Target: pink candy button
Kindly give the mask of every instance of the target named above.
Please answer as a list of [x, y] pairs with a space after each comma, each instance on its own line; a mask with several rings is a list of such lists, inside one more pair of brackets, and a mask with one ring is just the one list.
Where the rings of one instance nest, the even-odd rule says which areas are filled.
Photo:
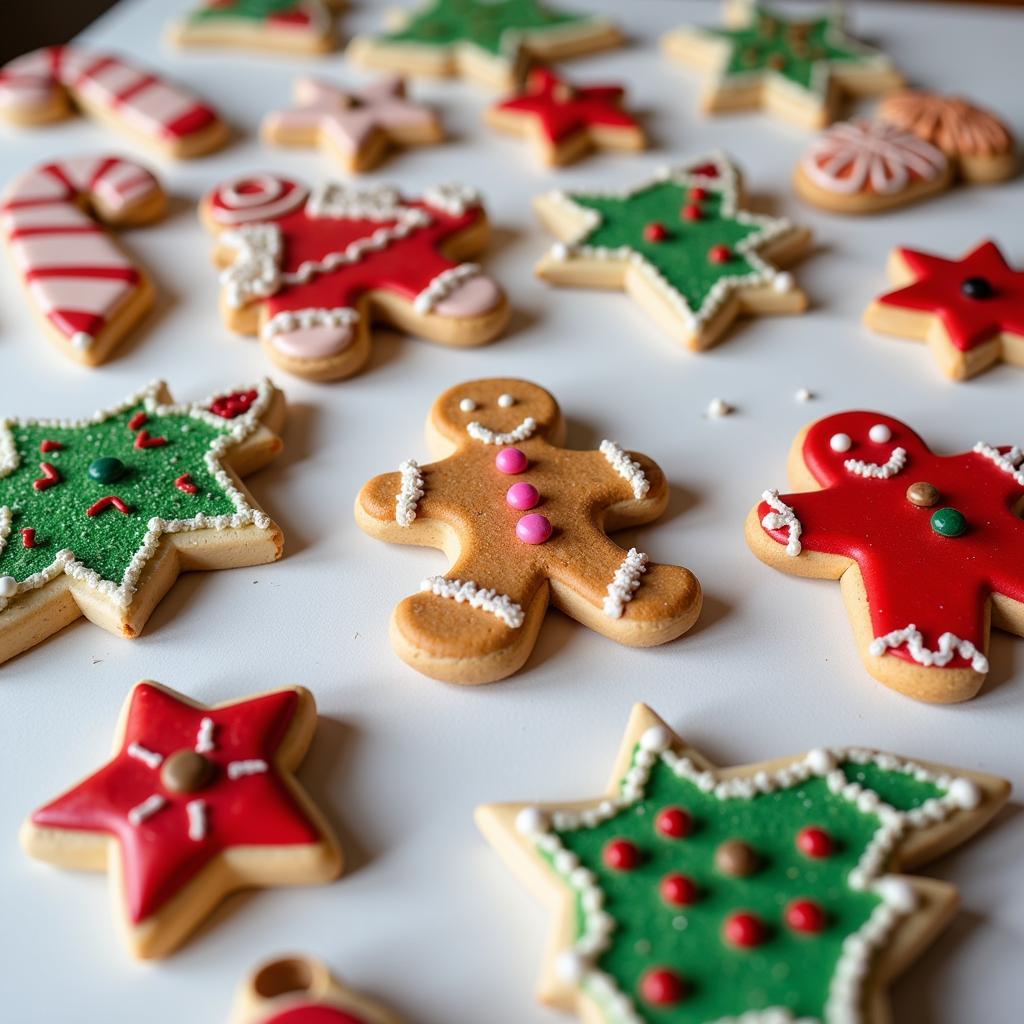
[[527, 457], [521, 450], [512, 447], [502, 449], [496, 454], [495, 464], [499, 472], [510, 475], [514, 475], [524, 472], [528, 465]]
[[524, 516], [517, 521], [516, 530], [517, 537], [523, 542], [529, 544], [541, 544], [547, 541], [552, 533], [552, 527], [547, 517], [541, 514], [534, 513]]
[[506, 494], [506, 502], [510, 507], [520, 510], [525, 510], [533, 508], [539, 503], [540, 495], [536, 487], [529, 483], [519, 482], [510, 486]]

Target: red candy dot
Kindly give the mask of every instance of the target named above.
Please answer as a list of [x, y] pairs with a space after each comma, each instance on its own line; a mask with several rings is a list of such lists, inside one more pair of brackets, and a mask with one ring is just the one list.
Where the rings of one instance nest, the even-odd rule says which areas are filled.
[[660, 811], [656, 817], [655, 826], [658, 832], [667, 837], [674, 838], [682, 838], [688, 835], [692, 828], [692, 816], [685, 810], [678, 807], [669, 807]]
[[627, 871], [635, 869], [640, 863], [640, 852], [633, 842], [625, 839], [617, 839], [611, 841], [604, 847], [603, 854], [604, 863], [610, 868], [619, 871]]
[[660, 895], [665, 903], [678, 906], [685, 906], [693, 904], [698, 899], [698, 888], [696, 882], [690, 877], [676, 873], [665, 875], [660, 884]]
[[660, 242], [666, 239], [668, 235], [668, 231], [664, 224], [657, 222], [650, 222], [644, 227], [643, 234], [646, 241], [653, 242]]
[[660, 1006], [670, 1006], [678, 1003], [686, 996], [686, 985], [682, 977], [676, 972], [668, 968], [659, 967], [649, 970], [643, 976], [640, 983], [640, 991], [643, 999], [651, 1005]]
[[685, 220], [693, 221], [701, 219], [702, 215], [702, 211], [699, 205], [693, 204], [689, 204], [683, 208], [682, 215]]
[[797, 848], [805, 855], [812, 858], [825, 858], [831, 855], [834, 845], [831, 835], [823, 829], [813, 826], [808, 826], [799, 831], [796, 838]]
[[495, 465], [499, 472], [509, 475], [514, 475], [524, 472], [528, 466], [527, 456], [517, 448], [510, 447], [501, 449], [495, 457]]
[[701, 187], [694, 187], [689, 190], [688, 197], [692, 202], [699, 202], [705, 200], [708, 195], [707, 190]]
[[805, 899], [798, 899], [791, 902], [785, 910], [785, 923], [794, 931], [806, 933], [819, 933], [825, 928], [825, 912], [819, 904], [811, 900]]
[[747, 912], [738, 912], [729, 916], [724, 923], [723, 932], [726, 941], [731, 945], [742, 948], [751, 948], [761, 945], [765, 939], [765, 928], [761, 919], [754, 914]]
[[728, 262], [732, 257], [732, 252], [730, 248], [722, 243], [711, 247], [708, 252], [708, 257], [711, 262], [721, 264]]

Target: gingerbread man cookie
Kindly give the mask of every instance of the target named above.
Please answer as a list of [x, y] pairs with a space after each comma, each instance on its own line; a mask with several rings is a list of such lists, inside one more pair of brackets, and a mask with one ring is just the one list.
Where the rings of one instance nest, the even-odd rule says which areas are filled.
[[517, 671], [530, 655], [549, 603], [605, 636], [631, 646], [653, 646], [678, 637], [694, 624], [702, 604], [698, 579], [686, 568], [655, 564], [634, 547], [625, 552], [605, 533], [654, 521], [668, 505], [668, 485], [660, 468], [648, 458], [605, 440], [597, 451], [571, 451], [562, 447], [566, 429], [555, 397], [535, 384], [510, 378], [463, 383], [446, 391], [435, 402], [427, 422], [428, 443], [439, 461], [422, 466], [413, 459], [365, 484], [356, 501], [356, 521], [369, 535], [392, 542], [442, 548], [453, 562], [448, 574], [423, 579], [419, 593], [398, 604], [391, 622], [391, 640], [398, 656], [425, 675], [455, 683], [483, 683], [501, 679]]
[[335, 39], [332, 12], [344, 6], [344, 0], [200, 0], [197, 7], [171, 26], [171, 40], [182, 46], [220, 46], [264, 49], [313, 54], [327, 52], [335, 47]]
[[156, 381], [118, 405], [83, 419], [8, 419], [0, 421], [0, 663], [29, 648], [83, 616], [115, 634], [131, 638], [138, 636], [152, 611], [181, 571], [240, 567], [275, 561], [281, 554], [284, 539], [278, 526], [258, 507], [239, 479], [267, 464], [282, 448], [278, 433], [284, 421], [284, 398], [267, 380], [252, 389], [226, 392], [197, 403], [173, 406], [165, 384]]
[[398, 1018], [385, 1008], [337, 980], [320, 960], [306, 956], [294, 956], [272, 960], [258, 967], [243, 983], [236, 998], [230, 1024], [400, 1024]]
[[515, 95], [492, 106], [485, 117], [492, 127], [529, 138], [544, 164], [554, 166], [571, 163], [591, 150], [636, 151], [646, 147], [646, 136], [638, 122], [623, 109], [625, 90], [622, 86], [608, 84], [585, 86], [574, 85], [548, 67], [537, 67], [530, 71], [525, 86]]
[[946, 881], [902, 874], [962, 843], [987, 823], [1008, 799], [1009, 783], [998, 777], [914, 761], [861, 748], [815, 749], [804, 755], [737, 767], [717, 768], [643, 704], [634, 707], [607, 791], [597, 799], [546, 804], [499, 804], [479, 808], [476, 821], [507, 864], [557, 913], [540, 982], [539, 999], [596, 1024], [827, 1022], [882, 1024], [890, 1019], [884, 994], [892, 979], [920, 954], [956, 913], [957, 891]]
[[21, 831], [22, 844], [29, 856], [69, 869], [106, 870], [110, 876], [121, 923], [131, 952], [141, 958], [160, 958], [174, 951], [228, 894], [238, 889], [327, 882], [340, 875], [343, 857], [330, 827], [294, 776], [314, 736], [317, 712], [312, 694], [302, 687], [291, 687], [208, 707], [149, 680], [135, 684], [122, 711], [111, 760], [94, 774], [32, 814]]
[[17, 58], [0, 68], [0, 116], [16, 124], [30, 126], [66, 119], [75, 107], [169, 157], [184, 158], [199, 156], [221, 147], [229, 138], [229, 129], [214, 108], [188, 90], [143, 67], [111, 54], [90, 52], [78, 47], [58, 46], [41, 49]]
[[995, 243], [987, 240], [958, 260], [906, 248], [893, 249], [888, 266], [890, 279], [898, 287], [875, 300], [865, 312], [865, 324], [883, 333], [927, 342], [945, 375], [954, 379], [970, 378], [1002, 359], [1011, 364], [1024, 365], [1024, 272], [1011, 267]]
[[448, 346], [476, 346], [493, 340], [506, 326], [510, 309], [502, 290], [474, 263], [462, 262], [486, 248], [490, 227], [477, 191], [460, 185], [441, 185], [426, 189], [421, 199], [406, 199], [387, 186], [358, 189], [332, 182], [311, 192], [302, 183], [276, 175], [246, 175], [222, 184], [207, 195], [200, 206], [203, 223], [218, 236], [215, 259], [222, 267], [222, 311], [231, 329], [260, 336], [266, 354], [286, 371], [315, 380], [341, 379], [359, 371], [370, 356], [370, 321], [382, 321]]
[[262, 123], [262, 136], [268, 143], [286, 146], [319, 147], [337, 159], [348, 172], [357, 173], [371, 169], [381, 162], [389, 149], [433, 144], [442, 140], [443, 133], [439, 118], [432, 108], [407, 100], [404, 78], [390, 76], [360, 90], [349, 92], [322, 80], [308, 77], [297, 80], [294, 90], [296, 107], [267, 114]]
[[921, 700], [946, 703], [969, 699], [978, 692], [987, 674], [990, 623], [1024, 636], [1024, 576], [1019, 555], [1024, 543], [1024, 456], [1017, 447], [995, 447], [981, 441], [970, 451], [950, 456], [937, 456], [905, 423], [880, 413], [856, 411], [832, 415], [810, 425], [797, 436], [790, 455], [790, 480], [800, 494], [767, 490], [746, 521], [746, 537], [752, 551], [765, 563], [794, 575], [839, 580], [862, 660], [870, 673], [886, 685]]
[[87, 366], [102, 364], [153, 304], [154, 290], [147, 273], [123, 252], [104, 227], [126, 227], [150, 223], [164, 215], [167, 197], [155, 176], [139, 163], [113, 156], [75, 158], [41, 165], [12, 181], [0, 198], [0, 228], [34, 310], [61, 353]]
[[614, 24], [603, 17], [566, 11], [537, 0], [424, 0], [422, 6], [404, 16], [397, 28], [382, 35], [355, 37], [346, 52], [357, 64], [415, 75], [444, 76], [462, 75], [497, 89], [514, 89], [531, 59], [551, 61], [620, 45], [622, 38]]
[[810, 246], [811, 232], [786, 220], [754, 214], [742, 208], [742, 182], [738, 171], [721, 153], [665, 169], [654, 177], [624, 191], [552, 191], [539, 197], [534, 205], [543, 223], [561, 239], [538, 264], [536, 273], [555, 285], [625, 289], [680, 343], [693, 350], [705, 349], [716, 343], [738, 315], [802, 312], [808, 301], [791, 276], [775, 268], [796, 261]]
[[686, 25], [666, 35], [662, 44], [668, 55], [712, 74], [700, 102], [705, 113], [721, 113], [762, 108], [807, 128], [822, 128], [836, 117], [843, 94], [855, 96], [876, 95], [900, 86], [904, 80], [887, 56], [853, 39], [845, 32], [841, 8], [836, 7], [820, 16], [792, 18], [756, 0], [730, 0], [725, 5], [727, 27], [714, 29]]

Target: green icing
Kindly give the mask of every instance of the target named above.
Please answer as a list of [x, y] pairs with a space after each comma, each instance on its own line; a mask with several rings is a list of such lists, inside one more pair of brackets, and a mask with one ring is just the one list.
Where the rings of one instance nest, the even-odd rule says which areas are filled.
[[[597, 968], [613, 977], [620, 991], [630, 996], [639, 1017], [650, 1024], [702, 1024], [769, 1007], [787, 1008], [795, 1017], [824, 1018], [830, 983], [846, 937], [862, 927], [880, 901], [876, 894], [852, 888], [846, 880], [880, 827], [879, 818], [829, 790], [825, 780], [817, 776], [788, 788], [747, 799], [719, 799], [679, 776], [660, 759], [654, 764], [642, 799], [597, 826], [553, 830], [564, 846], [595, 874], [604, 896], [604, 910], [616, 920], [609, 947], [597, 960]], [[843, 764], [842, 771], [904, 810], [942, 793], [933, 784], [918, 782], [913, 776], [868, 765]], [[674, 1007], [649, 1006], [638, 994], [641, 978], [652, 967], [669, 967], [686, 980], [689, 994]], [[758, 852], [762, 865], [752, 876], [738, 878], [720, 874], [713, 865], [717, 846], [729, 839], [742, 839]], [[726, 916], [741, 910], [755, 912], [767, 926], [767, 941], [753, 949], [733, 949], [720, 936]], [[785, 906], [798, 897], [816, 900], [827, 913], [827, 927], [816, 935], [795, 933], [784, 924]], [[659, 882], [669, 872], [680, 872], [696, 880], [702, 896], [689, 907], [668, 906], [659, 895]], [[794, 838], [801, 828], [812, 825], [826, 829], [836, 844], [831, 857], [811, 859], [798, 852]], [[640, 866], [631, 871], [616, 871], [605, 866], [601, 852], [615, 838], [631, 839], [643, 854]], [[693, 831], [684, 839], [663, 838], [653, 826], [659, 810], [672, 806], [684, 807], [693, 817]], [[583, 934], [586, 912], [577, 900], [577, 934]], [[550, 865], [554, 855], [542, 853]]]
[[[129, 419], [144, 408], [141, 402], [98, 423], [69, 427], [17, 423], [9, 428], [18, 458], [18, 467], [0, 479], [0, 506], [11, 509], [11, 531], [0, 553], [0, 576], [13, 576], [18, 582], [52, 564], [58, 552], [69, 548], [86, 567], [118, 585], [146, 533], [150, 518], [187, 519], [201, 512], [209, 516], [230, 515], [238, 510], [208, 469], [203, 455], [238, 422], [225, 419], [223, 429], [180, 411], [162, 415], [147, 410], [148, 420], [143, 426], [153, 438], [166, 437], [167, 445], [142, 449], [134, 447], [136, 431], [127, 426]], [[118, 458], [125, 466], [124, 474], [114, 482], [103, 483], [91, 478], [88, 467], [100, 458]], [[132, 509], [128, 516], [111, 507], [91, 518], [85, 512], [98, 498], [116, 494]], [[39, 463], [48, 462], [60, 472], [60, 482], [44, 490], [35, 489], [32, 482], [43, 476]], [[194, 496], [180, 491], [173, 481], [188, 472], [199, 491]], [[20, 530], [27, 527], [35, 530], [35, 547], [25, 548]], [[64, 449], [42, 453], [39, 447], [44, 440], [58, 441]]]
[[411, 16], [401, 30], [380, 37], [384, 42], [446, 47], [459, 43], [469, 43], [495, 56], [507, 56], [514, 54], [521, 42], [520, 35], [527, 34], [534, 37], [570, 25], [586, 25], [593, 17], [560, 11], [533, 0], [434, 0]]
[[297, 0], [226, 0], [207, 0], [208, 5], [189, 14], [190, 20], [201, 22], [240, 18], [257, 21], [262, 21], [277, 17], [298, 15], [305, 17], [309, 16], [308, 3], [304, 4]]

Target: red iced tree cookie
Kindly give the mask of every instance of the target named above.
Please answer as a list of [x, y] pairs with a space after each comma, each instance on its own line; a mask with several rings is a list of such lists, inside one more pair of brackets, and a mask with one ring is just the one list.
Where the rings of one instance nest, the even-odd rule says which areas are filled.
[[202, 200], [201, 219], [217, 236], [216, 260], [222, 267], [222, 310], [230, 327], [244, 333], [258, 333], [269, 357], [285, 370], [312, 379], [339, 379], [356, 373], [369, 358], [371, 321], [380, 320], [448, 346], [476, 346], [493, 340], [505, 326], [510, 312], [503, 291], [474, 263], [462, 262], [486, 248], [490, 226], [476, 190], [454, 184], [428, 188], [421, 199], [405, 199], [385, 185], [360, 190], [332, 182], [310, 193], [302, 183], [272, 174], [242, 176], [218, 186]]
[[1024, 636], [1024, 572], [1020, 555], [1024, 541], [1024, 455], [1019, 449], [978, 443], [970, 452], [939, 457], [905, 424], [884, 414], [858, 411], [833, 415], [811, 425], [796, 437], [790, 459], [791, 483], [804, 493], [782, 494], [769, 489], [747, 517], [746, 538], [753, 552], [769, 565], [796, 575], [840, 580], [861, 656], [871, 674], [887, 685], [918, 699], [935, 702], [958, 702], [976, 695], [988, 671], [989, 622]]
[[499, 680], [519, 670], [531, 652], [549, 603], [605, 636], [631, 646], [652, 646], [678, 637], [693, 625], [701, 606], [700, 584], [685, 567], [654, 564], [638, 549], [623, 550], [606, 533], [655, 521], [668, 505], [668, 485], [660, 468], [651, 460], [605, 439], [596, 451], [573, 451], [562, 447], [566, 428], [554, 396], [536, 385], [516, 379], [488, 379], [451, 387], [435, 401], [427, 422], [428, 442], [439, 461], [422, 466], [412, 460], [366, 484], [356, 500], [356, 521], [369, 535], [392, 542], [442, 548], [453, 561], [448, 574], [423, 579], [419, 593], [400, 602], [392, 618], [391, 637], [396, 653], [415, 669], [435, 678], [466, 684]]
[[957, 380], [972, 377], [1001, 359], [1016, 365], [1024, 365], [1024, 272], [1010, 266], [995, 243], [987, 240], [957, 261], [917, 250], [898, 248], [891, 253], [888, 267], [890, 278], [898, 287], [875, 300], [865, 312], [865, 324], [880, 332], [928, 342], [944, 374]]
[[625, 89], [618, 85], [576, 86], [549, 68], [537, 67], [530, 72], [524, 87], [513, 96], [492, 106], [486, 114], [488, 123], [498, 129], [529, 137], [545, 165], [560, 165], [571, 163], [592, 149], [625, 150], [636, 151], [644, 148], [646, 140], [642, 127], [623, 108]]
[[297, 686], [207, 708], [155, 683], [144, 681], [134, 686], [122, 714], [113, 758], [93, 775], [32, 814], [22, 830], [22, 842], [30, 856], [67, 868], [109, 871], [130, 949], [141, 958], [162, 957], [175, 950], [225, 896], [236, 889], [331, 881], [341, 872], [341, 853], [330, 828], [293, 776], [312, 740], [317, 720], [312, 693]]

